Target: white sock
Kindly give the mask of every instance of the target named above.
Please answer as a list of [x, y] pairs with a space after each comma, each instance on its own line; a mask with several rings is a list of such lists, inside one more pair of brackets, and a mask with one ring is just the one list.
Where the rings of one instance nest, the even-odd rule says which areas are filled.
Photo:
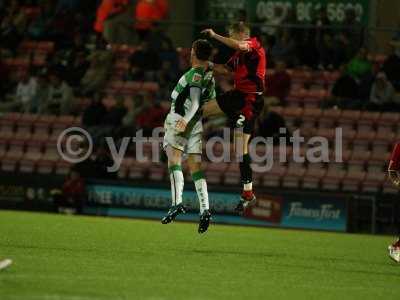
[[208, 197], [207, 184], [205, 179], [203, 178], [201, 178], [194, 181], [195, 186], [199, 201], [200, 209], [200, 214], [202, 214], [205, 210], [209, 210], [209, 201]]
[[172, 202], [172, 206], [174, 206], [182, 203], [182, 197], [184, 185], [184, 177], [180, 166], [177, 165], [170, 168], [170, 174], [171, 188]]
[[252, 191], [252, 182], [248, 183], [247, 183], [243, 185], [244, 187], [244, 191]]

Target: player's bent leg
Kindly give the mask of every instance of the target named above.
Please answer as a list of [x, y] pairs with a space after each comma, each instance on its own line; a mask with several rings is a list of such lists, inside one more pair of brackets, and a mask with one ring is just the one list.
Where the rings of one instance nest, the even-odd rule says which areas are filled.
[[201, 156], [197, 154], [189, 154], [188, 159], [188, 164], [196, 190], [199, 202], [200, 208], [200, 218], [198, 230], [199, 233], [203, 233], [206, 232], [209, 226], [211, 218], [211, 214], [209, 210], [209, 202], [207, 186], [206, 180], [203, 172], [201, 168]]
[[166, 147], [166, 151], [168, 159], [168, 167], [170, 176], [172, 205], [166, 216], [160, 221], [164, 224], [171, 223], [179, 214], [187, 212], [182, 203], [182, 197], [184, 185], [184, 178], [181, 165], [183, 151], [168, 145]]

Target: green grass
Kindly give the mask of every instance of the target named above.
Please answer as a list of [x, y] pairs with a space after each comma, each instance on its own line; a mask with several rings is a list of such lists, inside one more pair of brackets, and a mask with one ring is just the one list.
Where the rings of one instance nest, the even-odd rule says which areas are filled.
[[35, 214], [3, 211], [0, 215], [0, 257], [10, 257], [15, 261], [12, 267], [0, 273], [0, 299], [33, 299], [37, 300], [62, 299], [84, 300], [103, 299], [196, 299], [353, 299], [399, 299], [400, 289], [400, 267], [388, 259], [386, 249], [392, 238], [361, 235], [341, 234], [230, 226], [211, 226], [207, 234], [199, 236], [196, 224], [178, 223], [163, 226], [158, 222], [136, 220]]

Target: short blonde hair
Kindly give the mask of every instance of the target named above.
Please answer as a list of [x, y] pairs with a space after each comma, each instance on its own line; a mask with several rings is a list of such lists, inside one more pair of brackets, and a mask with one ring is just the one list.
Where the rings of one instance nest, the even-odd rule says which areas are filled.
[[246, 23], [242, 22], [237, 22], [239, 23], [235, 23], [231, 25], [230, 25], [228, 30], [229, 32], [229, 34], [243, 34], [250, 35], [250, 28]]

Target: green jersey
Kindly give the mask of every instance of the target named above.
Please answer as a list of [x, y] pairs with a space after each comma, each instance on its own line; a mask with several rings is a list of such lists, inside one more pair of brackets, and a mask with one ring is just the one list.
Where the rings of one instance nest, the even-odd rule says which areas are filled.
[[216, 95], [215, 88], [215, 81], [213, 76], [213, 72], [209, 70], [207, 71], [200, 67], [192, 68], [189, 70], [181, 77], [173, 91], [171, 97], [172, 99], [171, 112], [184, 116], [190, 107], [191, 107], [190, 90], [191, 87], [197, 87], [201, 89], [200, 106], [194, 117], [189, 121], [189, 127], [193, 126], [196, 122], [200, 120], [202, 115], [202, 107], [204, 103], [211, 99], [215, 99]]

